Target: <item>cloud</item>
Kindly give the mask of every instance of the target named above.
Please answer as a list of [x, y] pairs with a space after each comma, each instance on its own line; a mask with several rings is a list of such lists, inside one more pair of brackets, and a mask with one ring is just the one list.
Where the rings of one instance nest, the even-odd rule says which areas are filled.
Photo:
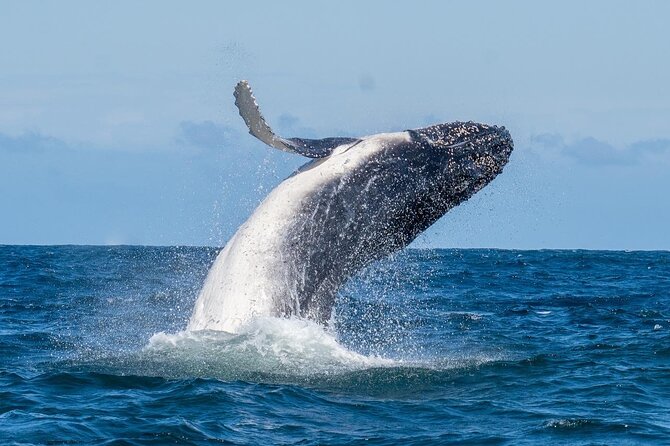
[[563, 154], [587, 165], [615, 165], [628, 164], [636, 161], [632, 152], [618, 149], [607, 143], [591, 137], [587, 137], [576, 141], [570, 144], [563, 145], [562, 150]]
[[11, 152], [15, 152], [32, 153], [48, 151], [60, 151], [69, 149], [67, 143], [57, 138], [43, 135], [37, 132], [25, 132], [22, 135], [15, 137], [0, 133], [0, 150]]
[[646, 140], [633, 143], [628, 147], [632, 150], [637, 151], [641, 153], [657, 153], [670, 152], [670, 139], [655, 139], [651, 140]]
[[177, 138], [178, 143], [206, 149], [218, 149], [234, 140], [239, 139], [239, 132], [231, 127], [214, 123], [214, 122], [208, 120], [200, 122], [186, 121], [181, 121], [179, 135]]
[[541, 145], [547, 147], [556, 147], [560, 146], [564, 144], [563, 137], [557, 134], [546, 133], [542, 134], [531, 136], [531, 143], [538, 145]]
[[635, 164], [653, 155], [661, 154], [666, 152], [670, 153], [670, 139], [641, 140], [623, 147], [617, 147], [609, 143], [590, 137], [580, 139], [567, 143], [561, 135], [547, 133], [533, 136], [530, 141], [534, 146], [549, 150], [557, 151], [560, 155], [586, 165], [594, 166], [625, 165]]
[[288, 137], [314, 138], [318, 138], [316, 130], [313, 128], [301, 125], [300, 118], [297, 117], [289, 113], [282, 113], [277, 120], [277, 127], [278, 132], [281, 136]]

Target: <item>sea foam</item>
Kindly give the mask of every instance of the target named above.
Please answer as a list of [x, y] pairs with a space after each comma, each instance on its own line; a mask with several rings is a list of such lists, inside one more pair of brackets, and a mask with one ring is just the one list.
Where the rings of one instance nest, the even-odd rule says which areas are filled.
[[235, 334], [216, 331], [187, 331], [171, 334], [161, 332], [154, 334], [140, 354], [145, 361], [172, 361], [172, 371], [180, 375], [182, 371], [187, 376], [201, 376], [244, 379], [253, 374], [301, 377], [342, 373], [371, 368], [398, 366], [400, 361], [372, 355], [368, 356], [352, 351], [338, 342], [336, 335], [321, 325], [308, 320], [293, 318], [288, 319], [265, 317], [256, 319], [241, 327], [240, 332]]

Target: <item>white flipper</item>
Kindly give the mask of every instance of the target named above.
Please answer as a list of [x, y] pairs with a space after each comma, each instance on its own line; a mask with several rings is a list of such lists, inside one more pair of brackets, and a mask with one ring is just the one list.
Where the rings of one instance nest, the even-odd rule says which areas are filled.
[[249, 129], [250, 134], [257, 138], [269, 146], [288, 152], [294, 152], [287, 141], [274, 134], [262, 115], [252, 91], [247, 81], [242, 79], [236, 86], [234, 92], [235, 104], [238, 108], [240, 114]]
[[285, 139], [276, 135], [267, 123], [261, 113], [258, 105], [251, 89], [247, 81], [242, 79], [236, 86], [234, 91], [235, 103], [238, 108], [240, 114], [249, 129], [249, 133], [271, 147], [287, 152], [299, 154], [311, 158], [320, 158], [329, 156], [336, 147], [345, 144], [352, 144], [360, 141], [360, 139], [340, 137], [320, 139], [317, 140], [298, 138]]

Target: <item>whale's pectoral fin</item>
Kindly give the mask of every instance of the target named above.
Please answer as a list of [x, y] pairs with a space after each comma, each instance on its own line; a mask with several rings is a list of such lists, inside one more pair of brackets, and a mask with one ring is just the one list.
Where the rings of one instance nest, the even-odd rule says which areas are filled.
[[339, 137], [320, 139], [309, 139], [297, 138], [285, 139], [275, 134], [265, 120], [261, 113], [252, 91], [247, 81], [243, 80], [237, 84], [234, 91], [235, 103], [238, 108], [240, 114], [249, 129], [249, 133], [263, 142], [270, 146], [286, 152], [299, 154], [311, 158], [322, 158], [330, 155], [336, 147], [345, 144], [353, 144], [359, 141], [359, 139]]
[[237, 84], [234, 91], [235, 103], [238, 108], [240, 114], [249, 129], [250, 134], [254, 136], [269, 146], [288, 152], [293, 152], [290, 142], [274, 134], [262, 115], [251, 89], [247, 81], [243, 80]]

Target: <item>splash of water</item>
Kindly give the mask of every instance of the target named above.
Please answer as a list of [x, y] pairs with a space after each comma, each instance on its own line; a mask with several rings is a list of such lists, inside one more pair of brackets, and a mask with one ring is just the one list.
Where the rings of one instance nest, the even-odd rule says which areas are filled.
[[266, 317], [256, 319], [242, 327], [237, 334], [215, 331], [183, 331], [175, 334], [159, 333], [153, 335], [146, 346], [130, 360], [135, 366], [126, 363], [134, 373], [174, 377], [211, 377], [223, 379], [247, 379], [252, 380], [268, 378], [297, 378], [321, 375], [339, 374], [364, 369], [396, 366], [400, 362], [372, 355], [366, 356], [347, 349], [338, 342], [335, 335], [314, 322], [296, 318], [286, 319]]

